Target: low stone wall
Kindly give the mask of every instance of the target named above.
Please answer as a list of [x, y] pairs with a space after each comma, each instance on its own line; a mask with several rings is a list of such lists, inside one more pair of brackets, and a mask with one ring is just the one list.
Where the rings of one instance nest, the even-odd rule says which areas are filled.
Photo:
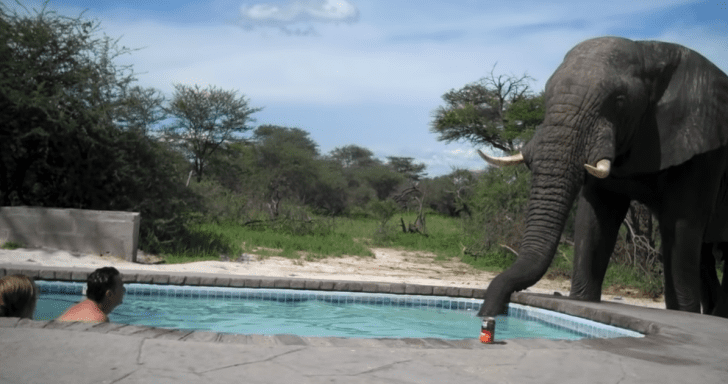
[[19, 242], [28, 247], [57, 249], [88, 254], [109, 255], [123, 258], [129, 261], [136, 262], [141, 215], [135, 212], [105, 211], [74, 209], [63, 209], [21, 206], [19, 207], [0, 207], [0, 242], [9, 241]]

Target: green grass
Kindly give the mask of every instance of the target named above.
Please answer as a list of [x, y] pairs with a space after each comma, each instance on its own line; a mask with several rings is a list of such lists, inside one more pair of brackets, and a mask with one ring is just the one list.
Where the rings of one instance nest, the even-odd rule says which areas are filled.
[[18, 242], [12, 241], [5, 241], [0, 247], [2, 249], [10, 250], [14, 250], [19, 248], [23, 248], [24, 246], [23, 244]]
[[[632, 295], [638, 296], [657, 297], [661, 294], [663, 287], [663, 279], [649, 278], [639, 271], [633, 268], [611, 262], [608, 267], [602, 286], [603, 293], [618, 294], [626, 294], [630, 291]], [[570, 280], [573, 272], [573, 247], [567, 245], [561, 244], [547, 273], [546, 277], [550, 279], [561, 279]]]
[[[438, 261], [457, 258], [477, 269], [490, 271], [498, 273], [508, 268], [516, 256], [505, 250], [498, 250], [477, 258], [463, 254], [464, 236], [460, 219], [431, 214], [426, 216], [427, 236], [401, 232], [400, 217], [408, 224], [416, 219], [415, 213], [395, 214], [388, 224], [389, 229], [384, 237], [373, 236], [381, 224], [377, 220], [369, 218], [348, 218], [320, 219], [325, 227], [331, 230], [317, 230], [312, 234], [295, 235], [290, 231], [247, 227], [235, 224], [222, 224], [210, 223], [200, 224], [192, 228], [195, 236], [185, 251], [165, 255], [165, 263], [181, 263], [206, 260], [219, 260], [222, 253], [234, 259], [244, 252], [253, 253], [259, 256], [281, 256], [295, 259], [302, 258], [309, 260], [330, 257], [352, 256], [373, 257], [370, 248], [385, 247], [409, 251], [422, 251], [434, 253]], [[624, 294], [628, 291], [636, 291], [637, 295], [656, 297], [662, 290], [662, 279], [649, 279], [635, 269], [610, 263], [603, 286], [604, 292]], [[551, 279], [571, 279], [573, 264], [573, 247], [561, 244], [545, 277]]]

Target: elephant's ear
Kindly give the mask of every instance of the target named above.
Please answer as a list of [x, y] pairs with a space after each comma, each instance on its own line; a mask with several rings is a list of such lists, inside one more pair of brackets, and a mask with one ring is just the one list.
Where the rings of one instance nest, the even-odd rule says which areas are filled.
[[[633, 141], [633, 150], [644, 148], [653, 154], [647, 156], [651, 160], [642, 163], [645, 171], [661, 170], [684, 162], [696, 155], [716, 149], [728, 143], [728, 76], [712, 63], [700, 54], [682, 46], [668, 43], [646, 41], [639, 43], [643, 46], [645, 75], [651, 92], [650, 107]], [[655, 140], [659, 140], [659, 148], [656, 148]]]

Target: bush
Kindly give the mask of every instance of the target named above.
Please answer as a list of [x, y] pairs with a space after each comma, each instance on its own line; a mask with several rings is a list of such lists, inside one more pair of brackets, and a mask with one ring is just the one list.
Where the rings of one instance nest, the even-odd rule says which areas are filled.
[[218, 223], [229, 222], [241, 224], [246, 221], [246, 207], [247, 199], [243, 196], [230, 190], [215, 180], [206, 178], [199, 182], [194, 182], [190, 184], [191, 191], [201, 197], [201, 213], [205, 220]]
[[517, 252], [525, 229], [525, 216], [530, 186], [530, 173], [523, 165], [516, 167], [488, 168], [478, 179], [473, 192], [467, 203], [471, 208], [471, 216], [464, 219], [464, 228], [466, 235], [465, 253], [477, 259], [486, 255], [498, 255], [508, 252], [504, 246], [508, 247]]
[[13, 241], [5, 241], [0, 247], [0, 249], [13, 250], [24, 247], [25, 246], [21, 243]]

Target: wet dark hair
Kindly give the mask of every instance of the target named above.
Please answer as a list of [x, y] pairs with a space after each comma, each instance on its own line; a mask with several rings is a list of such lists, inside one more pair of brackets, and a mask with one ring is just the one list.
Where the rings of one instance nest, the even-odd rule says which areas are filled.
[[100, 303], [103, 299], [107, 291], [114, 289], [114, 276], [119, 276], [120, 274], [116, 268], [112, 267], [104, 267], [96, 270], [88, 276], [87, 283], [87, 297], [96, 303]]

